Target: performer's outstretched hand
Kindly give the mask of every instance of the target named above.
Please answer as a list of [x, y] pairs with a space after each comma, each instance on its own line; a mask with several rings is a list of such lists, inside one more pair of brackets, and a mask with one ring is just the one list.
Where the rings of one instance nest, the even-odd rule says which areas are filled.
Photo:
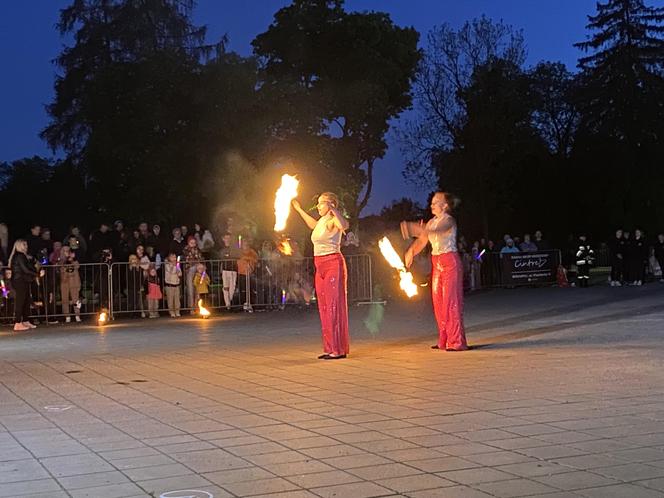
[[295, 199], [294, 198], [291, 202], [293, 207], [298, 211], [302, 210], [301, 209], [301, 206], [299, 202]]

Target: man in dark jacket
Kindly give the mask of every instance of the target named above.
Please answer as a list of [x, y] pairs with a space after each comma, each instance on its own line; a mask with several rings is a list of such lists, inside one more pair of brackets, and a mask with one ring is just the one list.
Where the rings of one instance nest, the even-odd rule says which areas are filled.
[[102, 257], [102, 251], [109, 249], [113, 250], [113, 235], [109, 230], [109, 225], [106, 223], [101, 223], [100, 228], [91, 235], [90, 239], [89, 250], [91, 261], [100, 261]]
[[615, 231], [615, 236], [609, 243], [611, 261], [611, 268], [610, 286], [621, 286], [624, 279], [626, 254], [625, 255], [626, 241], [621, 228]]
[[26, 238], [28, 245], [28, 254], [34, 258], [38, 258], [40, 254], [44, 248], [44, 242], [41, 236], [41, 225], [35, 224], [30, 228], [31, 234]]

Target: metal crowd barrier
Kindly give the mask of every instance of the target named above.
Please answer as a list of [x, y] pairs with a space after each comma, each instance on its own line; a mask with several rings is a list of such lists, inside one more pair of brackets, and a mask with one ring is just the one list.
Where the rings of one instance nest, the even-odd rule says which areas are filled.
[[[89, 263], [79, 265], [80, 288], [71, 287], [69, 278], [63, 283], [62, 273], [65, 267], [58, 265], [44, 265], [45, 275], [31, 286], [33, 304], [31, 317], [41, 322], [63, 321], [68, 315], [73, 322], [79, 316], [96, 315], [104, 309], [112, 316], [150, 316], [145, 286], [146, 268], [133, 267], [128, 263]], [[209, 260], [201, 261], [205, 266], [205, 272], [210, 278], [209, 292], [204, 301], [204, 306], [209, 309], [242, 309], [252, 312], [255, 308], [268, 309], [283, 309], [288, 306], [299, 305], [303, 306], [316, 305], [313, 258], [278, 257], [271, 259], [259, 259], [248, 274], [239, 274], [236, 260]], [[371, 257], [367, 254], [345, 255], [348, 271], [348, 303], [355, 304], [372, 301], [373, 293]], [[181, 311], [198, 310], [198, 297], [192, 284], [196, 265], [180, 262], [182, 276], [176, 289]], [[0, 295], [0, 320], [8, 322], [14, 319], [14, 298], [9, 277], [5, 275], [5, 269], [1, 269], [8, 296]], [[169, 312], [166, 296], [167, 292], [165, 282], [165, 261], [156, 267], [162, 296], [153, 310], [160, 313]]]
[[[31, 286], [32, 303], [31, 317], [40, 322], [47, 322], [61, 321], [68, 316], [73, 322], [77, 316], [82, 317], [92, 315], [97, 315], [101, 310], [110, 308], [111, 284], [110, 265], [103, 263], [81, 263], [76, 270], [70, 265], [45, 265], [41, 267], [45, 272], [44, 276], [37, 279]], [[1, 268], [2, 275], [7, 295], [0, 295], [0, 319], [4, 321], [12, 321], [14, 314], [14, 296], [7, 268]], [[78, 272], [78, 279], [67, 277], [63, 278], [63, 274], [67, 269]]]

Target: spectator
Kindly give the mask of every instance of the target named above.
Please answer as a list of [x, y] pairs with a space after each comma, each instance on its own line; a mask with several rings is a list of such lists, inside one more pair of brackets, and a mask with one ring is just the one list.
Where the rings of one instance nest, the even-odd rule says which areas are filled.
[[543, 238], [543, 234], [540, 230], [536, 230], [534, 236], [535, 234], [535, 238], [534, 243], [539, 251], [547, 251], [551, 250], [551, 247], [549, 243]]
[[538, 246], [533, 242], [531, 240], [530, 234], [526, 234], [524, 235], [524, 239], [523, 241], [519, 246], [520, 251], [525, 252], [534, 252], [538, 250]]
[[360, 251], [360, 244], [359, 237], [352, 231], [348, 231], [342, 242], [342, 246], [341, 249], [343, 254], [348, 255], [358, 254]]
[[641, 230], [637, 229], [634, 233], [634, 238], [632, 242], [629, 261], [631, 278], [633, 278], [632, 285], [641, 286], [645, 280], [645, 271], [648, 259], [648, 247]]
[[145, 318], [145, 307], [143, 303], [143, 283], [145, 276], [145, 274], [139, 263], [139, 257], [135, 254], [131, 254], [128, 259], [129, 263], [127, 273], [127, 309], [130, 311], [141, 311], [141, 318]]
[[623, 235], [625, 242], [623, 256], [624, 254], [623, 265], [624, 273], [623, 278], [625, 282], [630, 286], [633, 281], [632, 268], [630, 264], [630, 261], [632, 257], [633, 246], [633, 242], [630, 236], [631, 235], [629, 231], [624, 230]]
[[7, 225], [4, 223], [0, 223], [0, 266], [4, 266], [8, 264], [8, 259], [10, 250], [9, 245], [9, 233]]
[[155, 254], [157, 254], [161, 257], [162, 261], [169, 253], [168, 241], [167, 240], [162, 233], [160, 225], [156, 224], [152, 228], [152, 233], [150, 234], [145, 242], [145, 246], [153, 247]]
[[124, 227], [124, 223], [120, 220], [116, 220], [113, 224], [114, 229], [111, 233], [111, 241], [113, 250], [117, 260], [120, 261], [120, 252], [119, 247], [121, 239], [123, 238], [122, 235], [125, 232]]
[[147, 256], [150, 262], [153, 263], [156, 269], [159, 270], [161, 266], [162, 261], [161, 257], [159, 253], [155, 251], [154, 247], [148, 245], [145, 249], [145, 253]]
[[215, 245], [215, 242], [211, 232], [207, 229], [204, 229], [200, 224], [194, 224], [195, 230], [196, 230], [194, 234], [198, 247], [201, 252], [203, 259], [210, 259], [210, 254], [213, 249]]
[[89, 247], [90, 255], [93, 261], [98, 261], [101, 259], [103, 250], [113, 250], [113, 236], [110, 232], [110, 226], [106, 223], [101, 223], [99, 229], [90, 236], [90, 242]]
[[81, 322], [80, 313], [79, 297], [81, 286], [81, 281], [79, 271], [79, 264], [69, 246], [62, 246], [61, 255], [59, 259], [60, 286], [62, 303], [62, 310], [65, 317], [65, 323], [71, 323], [71, 306], [73, 305], [76, 322]]
[[193, 279], [193, 286], [195, 290], [195, 300], [197, 304], [200, 300], [204, 306], [209, 303], [208, 302], [209, 287], [211, 282], [209, 275], [207, 273], [205, 264], [201, 263], [195, 264], [195, 273]]
[[43, 247], [44, 247], [42, 238], [41, 237], [41, 230], [42, 230], [40, 225], [34, 224], [30, 229], [31, 234], [27, 237], [27, 241], [28, 247], [27, 254], [31, 256], [36, 259], [40, 258]]
[[520, 252], [518, 248], [516, 247], [513, 239], [512, 238], [508, 238], [506, 239], [505, 240], [505, 246], [501, 248], [500, 252], [501, 254], [512, 253], [516, 253]]
[[626, 241], [623, 235], [623, 230], [621, 229], [616, 230], [614, 238], [609, 242], [609, 246], [611, 263], [611, 267], [610, 286], [621, 286], [624, 278], [625, 270], [625, 255]]
[[139, 261], [139, 265], [143, 272], [143, 278], [145, 278], [149, 269], [150, 265], [150, 260], [148, 256], [145, 252], [144, 246], [140, 245], [136, 249], [136, 255]]
[[180, 229], [181, 231], [182, 237], [186, 240], [188, 237], [188, 226], [186, 225], [181, 225]]
[[15, 318], [14, 331], [24, 331], [37, 327], [29, 322], [31, 303], [30, 286], [38, 276], [43, 276], [45, 272], [42, 269], [39, 273], [35, 267], [32, 259], [28, 259], [28, 244], [26, 240], [22, 239], [18, 239], [14, 244], [13, 249], [9, 258], [9, 265], [11, 269], [11, 282], [15, 297]]
[[250, 286], [251, 276], [255, 269], [258, 261], [258, 255], [254, 249], [250, 245], [247, 239], [243, 239], [240, 257], [237, 263], [238, 274], [240, 278], [240, 293], [245, 295], [245, 301], [242, 308], [246, 311], [252, 311], [250, 294], [251, 290]]
[[660, 283], [664, 283], [664, 232], [657, 235], [657, 240], [654, 245], [654, 255], [659, 265], [660, 269]]
[[471, 259], [470, 268], [470, 291], [479, 290], [481, 287], [482, 258], [480, 255], [482, 249], [479, 241], [475, 241], [473, 244], [470, 255]]
[[165, 266], [164, 277], [164, 290], [168, 309], [171, 317], [180, 317], [180, 305], [181, 301], [180, 290], [182, 274], [181, 267], [174, 253], [169, 253]]
[[220, 253], [219, 255], [222, 260], [221, 264], [222, 282], [222, 291], [226, 307], [229, 311], [234, 297], [237, 283], [237, 260], [239, 256], [239, 251], [233, 243], [231, 234], [227, 232], [223, 235], [220, 247]]
[[181, 228], [175, 227], [172, 231], [173, 237], [170, 242], [168, 251], [173, 253], [177, 256], [183, 256], [183, 250], [185, 246], [185, 242], [182, 236]]
[[48, 263], [51, 265], [55, 265], [59, 264], [61, 257], [61, 253], [63, 246], [60, 241], [53, 242], [53, 247], [48, 259]]
[[[85, 238], [82, 234], [79, 227], [76, 225], [72, 225], [69, 230], [68, 236], [63, 240], [63, 245], [70, 245], [71, 250], [75, 252], [78, 263], [84, 262], [87, 254], [88, 246], [87, 242]], [[72, 236], [75, 240], [75, 242], [72, 241]]]
[[186, 277], [185, 281], [185, 285], [187, 293], [187, 306], [192, 309], [195, 305], [195, 288], [193, 283], [197, 268], [197, 264], [204, 260], [198, 246], [196, 240], [192, 235], [187, 239], [187, 244], [183, 250], [183, 256], [186, 263], [185, 268], [185, 273]]
[[139, 245], [145, 246], [146, 241], [142, 237], [137, 227], [132, 232], [128, 242], [128, 248], [131, 254], [135, 254], [136, 250]]
[[150, 234], [149, 227], [148, 223], [144, 221], [140, 223], [139, 222], [138, 228], [141, 238], [144, 242], [145, 243]]
[[116, 257], [116, 261], [120, 262], [124, 262], [128, 261], [128, 258], [131, 253], [129, 236], [126, 230], [120, 232], [116, 232], [119, 234], [115, 237], [119, 237], [115, 243], [114, 253]]
[[159, 318], [159, 303], [163, 296], [162, 295], [160, 283], [160, 279], [158, 275], [157, 270], [154, 265], [150, 265], [145, 283], [144, 289], [148, 304], [149, 318]]

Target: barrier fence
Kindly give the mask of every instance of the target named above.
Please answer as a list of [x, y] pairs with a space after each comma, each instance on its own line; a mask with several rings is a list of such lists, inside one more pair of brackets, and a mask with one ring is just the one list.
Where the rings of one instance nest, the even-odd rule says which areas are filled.
[[[60, 321], [68, 316], [72, 320], [89, 315], [95, 315], [106, 309], [110, 316], [148, 316], [152, 313], [175, 313], [197, 309], [199, 297], [207, 309], [243, 309], [250, 312], [256, 309], [280, 309], [294, 305], [308, 306], [315, 302], [313, 258], [292, 258], [260, 259], [248, 268], [238, 264], [238, 260], [207, 260], [199, 262], [204, 265], [204, 275], [209, 278], [209, 293], [199, 296], [194, 281], [197, 264], [183, 262], [178, 265], [181, 276], [177, 285], [166, 282], [167, 264], [163, 262], [155, 266], [162, 298], [149, 301], [145, 281], [149, 265], [138, 266], [127, 263], [92, 263], [76, 265], [44, 265], [45, 274], [31, 286], [33, 304], [31, 317], [40, 321]], [[348, 303], [356, 304], [373, 301], [372, 263], [369, 254], [345, 255], [348, 272]], [[1, 269], [8, 296], [0, 296], [0, 320], [9, 321], [13, 319], [14, 302], [8, 269]]]

